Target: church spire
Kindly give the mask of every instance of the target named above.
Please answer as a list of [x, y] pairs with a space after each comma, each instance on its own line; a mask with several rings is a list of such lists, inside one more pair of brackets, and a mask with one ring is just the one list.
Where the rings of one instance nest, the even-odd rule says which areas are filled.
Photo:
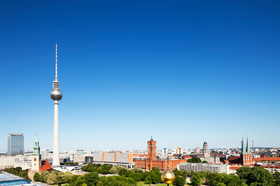
[[244, 136], [242, 136], [242, 150], [241, 154], [246, 154], [244, 140]]
[[251, 154], [248, 140], [248, 134], [247, 137], [247, 141], [246, 148], [247, 154]]
[[36, 156], [40, 156], [40, 148], [37, 134], [36, 133], [36, 138], [35, 143], [33, 149], [33, 155]]

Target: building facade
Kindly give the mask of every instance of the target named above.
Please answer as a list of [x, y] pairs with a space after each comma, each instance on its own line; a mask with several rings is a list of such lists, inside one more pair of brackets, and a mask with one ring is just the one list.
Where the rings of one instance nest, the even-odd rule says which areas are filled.
[[207, 142], [204, 142], [203, 145], [202, 153], [192, 154], [188, 156], [191, 156], [193, 158], [200, 158], [202, 162], [203, 161], [207, 161], [209, 163], [220, 163], [220, 156], [216, 155], [218, 154], [209, 153], [208, 145]]
[[36, 172], [40, 173], [47, 170], [51, 170], [52, 168], [48, 161], [47, 160], [43, 161], [41, 160], [40, 149], [39, 143], [37, 135], [36, 134], [36, 139], [33, 148], [33, 153], [31, 157], [31, 167], [28, 172], [28, 175], [31, 180], [34, 181], [33, 178], [33, 177]]
[[249, 145], [248, 140], [248, 136], [247, 138], [247, 142], [246, 147], [245, 149], [244, 139], [242, 139], [242, 150], [240, 158], [241, 156], [241, 165], [252, 165], [253, 161], [252, 154], [251, 154]]
[[230, 165], [222, 164], [216, 164], [198, 163], [182, 163], [176, 166], [178, 170], [183, 170], [196, 172], [203, 171], [209, 171], [213, 172], [224, 173], [229, 174], [230, 172], [229, 171]]
[[143, 160], [136, 160], [135, 163], [135, 167], [141, 168], [145, 170], [152, 170], [153, 167], [157, 167], [161, 170], [167, 170], [167, 167], [172, 170], [177, 168], [177, 165], [183, 162], [186, 162], [186, 159], [176, 159], [168, 160], [170, 159], [164, 160], [157, 160], [156, 153], [156, 141], [155, 141], [151, 138], [148, 142], [147, 140], [148, 149], [148, 153], [147, 157]]
[[24, 153], [24, 138], [23, 134], [19, 133], [21, 134], [10, 133], [8, 136], [7, 151], [7, 155], [9, 156], [13, 156], [21, 154], [22, 156]]
[[250, 151], [250, 149], [248, 141], [248, 136], [247, 139], [247, 143], [245, 147], [245, 144], [244, 139], [242, 136], [242, 140], [241, 147], [242, 145], [241, 149], [242, 148], [240, 156], [231, 156], [228, 161], [230, 165], [231, 164], [235, 164], [246, 165], [250, 165], [254, 164], [253, 159], [253, 157]]
[[130, 168], [134, 167], [133, 157], [133, 153], [129, 153], [113, 152], [97, 152], [95, 153], [86, 155], [78, 156], [74, 156], [74, 162], [82, 162], [98, 164], [111, 164], [117, 166], [122, 166]]

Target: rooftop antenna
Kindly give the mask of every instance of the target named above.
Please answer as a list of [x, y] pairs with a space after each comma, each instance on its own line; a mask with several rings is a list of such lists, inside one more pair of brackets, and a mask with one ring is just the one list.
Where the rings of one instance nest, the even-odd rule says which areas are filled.
[[56, 44], [56, 59], [55, 72], [55, 81], [57, 81], [57, 42]]

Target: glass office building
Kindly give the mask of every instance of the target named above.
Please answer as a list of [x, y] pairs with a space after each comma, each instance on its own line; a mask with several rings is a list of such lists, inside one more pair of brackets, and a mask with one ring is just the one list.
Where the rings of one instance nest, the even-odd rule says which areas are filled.
[[24, 154], [24, 138], [23, 134], [18, 134], [10, 133], [8, 136], [7, 153], [8, 156], [14, 156], [20, 154]]

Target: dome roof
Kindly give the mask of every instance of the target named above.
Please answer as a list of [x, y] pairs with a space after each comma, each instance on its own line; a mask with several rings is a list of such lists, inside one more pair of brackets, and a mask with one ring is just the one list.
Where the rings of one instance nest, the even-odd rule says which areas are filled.
[[203, 145], [207, 145], [207, 142], [204, 142]]

